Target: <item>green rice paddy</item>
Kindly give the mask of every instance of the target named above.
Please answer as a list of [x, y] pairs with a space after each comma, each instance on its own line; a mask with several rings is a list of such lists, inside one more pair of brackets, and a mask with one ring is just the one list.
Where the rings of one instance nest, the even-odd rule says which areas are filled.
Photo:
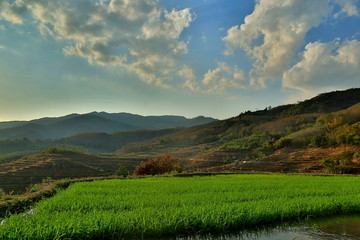
[[54, 197], [40, 202], [29, 212], [12, 216], [0, 222], [0, 239], [135, 239], [194, 234], [214, 232], [224, 232], [237, 229], [293, 220], [348, 213], [360, 213], [360, 177], [335, 177], [275, 175], [220, 175], [208, 177], [195, 177], [185, 178], [167, 177], [121, 180], [106, 180], [87, 183], [76, 183]]

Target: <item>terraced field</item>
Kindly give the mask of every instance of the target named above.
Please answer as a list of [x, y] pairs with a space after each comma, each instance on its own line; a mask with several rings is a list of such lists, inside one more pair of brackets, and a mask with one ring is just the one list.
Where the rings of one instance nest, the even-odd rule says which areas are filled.
[[[310, 173], [315, 174], [324, 173], [324, 169], [321, 163], [322, 159], [329, 157], [334, 159], [342, 153], [346, 151], [355, 152], [360, 152], [360, 146], [345, 146], [322, 148], [283, 148], [268, 156], [261, 158], [250, 158], [246, 156], [241, 156], [242, 152], [230, 151], [219, 151], [201, 155], [200, 155], [193, 160], [207, 165], [207, 171], [219, 172], [220, 171], [231, 171], [254, 172], [292, 173]], [[352, 160], [352, 165], [353, 173], [358, 174], [360, 173], [360, 157], [354, 157]], [[227, 159], [231, 159], [226, 164], [225, 163]], [[213, 161], [214, 165], [210, 165]], [[220, 163], [222, 159], [223, 164]]]
[[118, 158], [114, 156], [79, 155], [40, 154], [36, 154], [25, 157], [18, 160], [6, 163], [0, 164], [0, 184], [1, 188], [8, 192], [13, 191], [19, 193], [25, 190], [28, 185], [39, 183], [44, 179], [49, 177], [53, 179], [90, 177], [112, 175], [119, 166], [122, 165], [126, 166], [130, 169], [132, 169], [142, 161], [147, 160], [144, 158]]

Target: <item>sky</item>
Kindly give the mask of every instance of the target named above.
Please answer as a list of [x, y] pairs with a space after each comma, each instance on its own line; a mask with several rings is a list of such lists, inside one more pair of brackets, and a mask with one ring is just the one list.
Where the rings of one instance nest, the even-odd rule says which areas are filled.
[[300, 101], [325, 92], [360, 87], [360, 0], [168, 0], [0, 0], [0, 121], [27, 120], [38, 118], [96, 111], [117, 112], [126, 112], [144, 115], [180, 115], [192, 118], [201, 115], [223, 119], [235, 116], [247, 110], [252, 111]]

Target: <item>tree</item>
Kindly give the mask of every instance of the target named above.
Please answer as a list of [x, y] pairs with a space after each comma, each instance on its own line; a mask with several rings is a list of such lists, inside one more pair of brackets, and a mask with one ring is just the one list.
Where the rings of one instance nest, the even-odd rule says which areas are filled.
[[115, 172], [115, 173], [117, 176], [126, 177], [129, 175], [129, 169], [128, 171], [127, 167], [122, 165], [123, 166], [119, 166], [119, 167]]
[[158, 156], [152, 159], [151, 159], [144, 163], [139, 165], [134, 171], [134, 175], [157, 175], [162, 174], [169, 173], [173, 171], [181, 171], [181, 166], [177, 157], [175, 157], [170, 153], [165, 153], [164, 155]]

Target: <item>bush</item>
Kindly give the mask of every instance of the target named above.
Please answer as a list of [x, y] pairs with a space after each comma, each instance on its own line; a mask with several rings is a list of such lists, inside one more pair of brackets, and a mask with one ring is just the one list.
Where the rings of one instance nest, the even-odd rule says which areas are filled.
[[169, 173], [176, 170], [176, 171], [181, 172], [181, 166], [179, 162], [179, 159], [175, 157], [170, 153], [165, 153], [164, 155], [155, 157], [140, 165], [134, 170], [134, 175], [157, 175], [162, 174]]
[[310, 142], [309, 146], [312, 147], [324, 147], [329, 145], [327, 140], [325, 136], [326, 135], [320, 134], [313, 136], [310, 140]]
[[125, 177], [125, 178], [129, 175], [129, 171], [126, 166], [119, 166], [119, 167], [115, 172], [116, 175], [121, 177]]
[[81, 155], [85, 153], [81, 150], [77, 149], [66, 148], [54, 147], [50, 147], [40, 152], [43, 154], [54, 154], [71, 155]]
[[282, 137], [274, 143], [274, 147], [277, 149], [283, 148], [291, 145], [292, 140], [288, 138], [284, 137]]
[[323, 159], [321, 163], [323, 167], [331, 169], [334, 169], [335, 167], [335, 161], [333, 159], [329, 158], [324, 158], [326, 159]]

